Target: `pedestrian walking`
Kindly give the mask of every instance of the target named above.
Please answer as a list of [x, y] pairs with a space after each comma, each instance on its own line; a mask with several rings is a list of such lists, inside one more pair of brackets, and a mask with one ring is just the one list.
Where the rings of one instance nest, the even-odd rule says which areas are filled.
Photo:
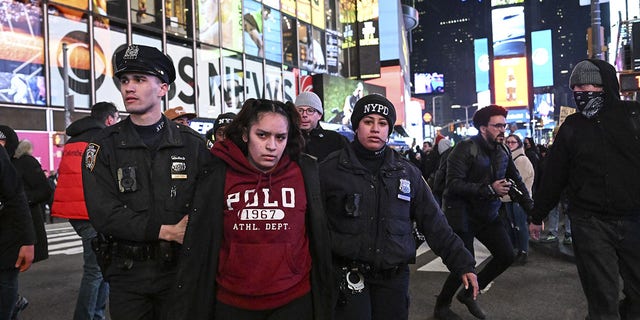
[[588, 320], [613, 319], [640, 319], [640, 245], [640, 199], [637, 195], [640, 185], [640, 102], [620, 100], [620, 89], [615, 68], [604, 60], [588, 59], [576, 64], [568, 80], [576, 103], [577, 112], [567, 117], [561, 126], [546, 159], [539, 187], [535, 195], [535, 204], [529, 228], [533, 239], [539, 239], [542, 221], [558, 203], [565, 188], [568, 204], [568, 212], [571, 222], [572, 239], [578, 272], [588, 305]]
[[96, 255], [92, 248], [92, 242], [97, 237], [97, 233], [89, 220], [82, 182], [82, 155], [92, 138], [104, 128], [119, 122], [119, 113], [115, 105], [109, 102], [98, 102], [92, 106], [90, 116], [84, 117], [70, 124], [66, 131], [69, 140], [65, 143], [58, 171], [58, 181], [54, 194], [51, 215], [60, 218], [67, 219], [82, 240], [83, 254], [83, 272], [73, 316], [73, 320], [93, 320], [106, 319], [106, 306], [109, 293], [109, 285], [104, 279], [97, 261]]

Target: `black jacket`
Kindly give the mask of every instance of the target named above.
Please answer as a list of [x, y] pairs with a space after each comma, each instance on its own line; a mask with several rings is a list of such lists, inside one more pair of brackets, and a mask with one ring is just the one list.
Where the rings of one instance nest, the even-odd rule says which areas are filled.
[[633, 101], [620, 101], [619, 96], [619, 86], [615, 69], [608, 63], [598, 60], [589, 60], [599, 67], [604, 84], [605, 99], [604, 106], [594, 118], [588, 119], [578, 112], [567, 117], [559, 129], [552, 147], [548, 153], [544, 171], [535, 198], [535, 207], [532, 221], [538, 225], [546, 217], [551, 209], [557, 204], [563, 189], [566, 189], [572, 215], [589, 216], [594, 215], [601, 218], [640, 218], [640, 198], [637, 193], [640, 188], [640, 103]]
[[341, 149], [348, 144], [348, 140], [340, 134], [334, 131], [323, 129], [318, 123], [318, 127], [313, 129], [308, 132], [303, 132], [303, 136], [305, 139], [305, 147], [304, 152], [317, 158], [318, 162], [323, 160], [331, 153]]
[[452, 273], [460, 275], [474, 271], [474, 260], [461, 241], [453, 232], [434, 199], [418, 168], [389, 147], [385, 150], [384, 161], [377, 175], [371, 174], [359, 161], [351, 145], [340, 151], [332, 154], [320, 164], [321, 180], [326, 211], [328, 216], [334, 259], [352, 261], [357, 261], [371, 265], [374, 269], [385, 270], [414, 261], [416, 248], [413, 233], [413, 220], [417, 223], [418, 230], [424, 234], [431, 249], [440, 256]]
[[[216, 295], [216, 277], [219, 254], [223, 233], [224, 188], [227, 164], [216, 158], [211, 167], [207, 169], [197, 185], [193, 208], [190, 213], [188, 225], [182, 248], [182, 255], [179, 260], [176, 289], [176, 298], [170, 319], [214, 319]], [[310, 249], [312, 260], [311, 281], [314, 310], [314, 319], [321, 320], [330, 319], [332, 310], [334, 280], [332, 276], [332, 268], [327, 221], [322, 207], [317, 164], [310, 156], [302, 154], [298, 161], [303, 174], [308, 204], [306, 218], [310, 241]]]
[[12, 164], [4, 147], [0, 146], [0, 251], [0, 270], [14, 269], [20, 247], [26, 245], [33, 245], [35, 241], [35, 237], [29, 209], [26, 198], [22, 188], [22, 182]]
[[38, 160], [31, 155], [25, 154], [17, 158], [13, 158], [12, 162], [23, 184], [24, 191], [28, 201], [34, 230], [36, 236], [36, 240], [34, 248], [34, 262], [42, 261], [48, 258], [48, 244], [46, 232], [44, 225], [44, 205], [50, 198], [53, 192], [51, 187]]
[[101, 130], [106, 127], [104, 123], [102, 123], [98, 120], [90, 116], [87, 116], [71, 123], [66, 130], [66, 134], [71, 138], [65, 143], [68, 144], [78, 142], [88, 142]]
[[157, 241], [161, 225], [177, 223], [189, 212], [194, 191], [196, 178], [205, 164], [211, 159], [211, 155], [200, 135], [192, 129], [169, 121], [163, 115], [164, 127], [160, 132], [162, 136], [158, 148], [153, 152], [142, 141], [129, 118], [99, 132], [88, 146], [83, 157], [83, 184], [86, 203], [91, 223], [98, 232], [122, 240], [141, 242]]
[[456, 231], [465, 232], [474, 227], [479, 227], [498, 218], [498, 210], [501, 204], [500, 198], [493, 194], [490, 185], [498, 179], [511, 178], [525, 195], [525, 200], [530, 202], [531, 200], [526, 187], [520, 176], [508, 150], [502, 145], [490, 144], [479, 134], [457, 144], [450, 153], [447, 160], [446, 185], [443, 195], [443, 205], [444, 211], [450, 224]]

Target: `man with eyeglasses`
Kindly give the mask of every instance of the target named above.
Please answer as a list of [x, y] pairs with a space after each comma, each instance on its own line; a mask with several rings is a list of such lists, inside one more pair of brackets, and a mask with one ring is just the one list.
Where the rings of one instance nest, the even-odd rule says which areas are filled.
[[337, 132], [324, 129], [318, 124], [323, 115], [323, 109], [321, 100], [314, 92], [302, 92], [297, 97], [295, 101], [295, 105], [300, 115], [300, 128], [306, 141], [304, 152], [317, 158], [318, 162], [322, 161], [327, 156], [334, 151], [339, 150], [348, 144], [348, 140]]
[[[528, 211], [533, 205], [530, 195], [517, 170], [508, 150], [503, 144], [505, 136], [507, 110], [501, 106], [490, 105], [477, 111], [473, 117], [473, 125], [480, 132], [475, 136], [460, 142], [453, 148], [447, 160], [446, 182], [443, 194], [443, 210], [452, 228], [463, 241], [470, 252], [474, 252], [474, 238], [478, 239], [490, 252], [493, 257], [478, 274], [478, 283], [481, 291], [514, 262], [515, 256], [513, 246], [498, 214], [498, 210], [501, 204], [500, 197], [508, 194], [515, 201], [520, 203]], [[456, 294], [461, 284], [460, 278], [454, 274], [450, 274], [437, 298], [434, 314], [435, 319], [457, 320], [461, 318], [451, 310], [450, 305], [455, 294], [458, 302], [465, 304], [471, 314], [480, 319], [485, 319], [486, 315], [474, 298], [471, 291], [463, 288]]]

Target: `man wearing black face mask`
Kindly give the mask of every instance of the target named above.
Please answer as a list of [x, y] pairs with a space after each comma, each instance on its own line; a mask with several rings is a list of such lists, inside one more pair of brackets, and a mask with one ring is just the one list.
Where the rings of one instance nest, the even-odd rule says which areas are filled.
[[[640, 319], [640, 313], [640, 233], [640, 169], [640, 103], [633, 101], [621, 101], [619, 95], [619, 85], [614, 67], [604, 61], [591, 59], [582, 61], [576, 65], [570, 77], [570, 86], [573, 90], [578, 112], [568, 117], [560, 128], [546, 161], [545, 168], [538, 190], [534, 197], [535, 206], [532, 212], [532, 223], [529, 228], [533, 239], [539, 239], [542, 221], [559, 201], [562, 190], [566, 188], [569, 202], [569, 216], [571, 220], [574, 252], [581, 282], [588, 304], [588, 319]], [[620, 300], [620, 276], [623, 280], [624, 299]]]

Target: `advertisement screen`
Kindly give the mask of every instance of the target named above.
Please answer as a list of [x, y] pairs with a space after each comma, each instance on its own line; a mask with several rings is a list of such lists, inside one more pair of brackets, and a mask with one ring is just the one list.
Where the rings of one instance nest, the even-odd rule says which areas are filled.
[[498, 59], [494, 60], [494, 81], [495, 87], [494, 91], [496, 104], [506, 107], [521, 106], [528, 106], [528, 86], [527, 77], [526, 58], [510, 58], [508, 59]]
[[311, 1], [309, 0], [297, 0], [296, 3], [296, 7], [297, 17], [299, 21], [302, 21], [307, 23], [311, 23]]
[[541, 120], [546, 128], [554, 125], [554, 110], [555, 112], [554, 103], [554, 97], [553, 93], [544, 93], [542, 94], [534, 94], [534, 117]]
[[198, 116], [205, 118], [216, 118], [222, 112], [222, 95], [223, 91], [220, 73], [220, 49], [213, 47], [208, 47], [204, 46], [197, 50], [198, 72], [198, 76], [200, 80], [198, 84], [199, 90], [199, 97]]
[[340, 69], [340, 60], [339, 62], [340, 54], [340, 46], [339, 33], [335, 31], [327, 30], [326, 35], [326, 64], [328, 73], [334, 75], [339, 75]]
[[485, 37], [481, 39], [474, 39], [474, 54], [475, 62], [474, 66], [475, 70], [475, 74], [476, 92], [480, 92], [489, 90], [489, 66], [488, 41]]
[[312, 24], [317, 27], [321, 29], [325, 29], [326, 21], [325, 19], [327, 18], [326, 13], [325, 4], [324, 0], [312, 0], [311, 2], [312, 20]]
[[378, 0], [358, 0], [357, 7], [359, 55], [360, 67], [360, 78], [365, 79], [380, 77], [380, 41]]
[[[350, 128], [350, 119], [353, 108], [358, 100], [364, 96], [373, 93], [377, 93], [385, 95], [386, 91], [384, 87], [368, 84], [361, 81], [352, 80], [323, 74], [321, 75], [314, 75], [314, 91], [322, 98], [324, 109], [324, 113], [323, 117], [325, 122], [344, 125]], [[318, 77], [322, 80], [318, 83]]]
[[281, 0], [280, 2], [281, 6], [280, 7], [282, 12], [288, 14], [292, 16], [296, 16], [296, 0]]
[[301, 69], [310, 71], [313, 70], [312, 36], [311, 24], [304, 23], [299, 21], [298, 24], [299, 54]]
[[255, 98], [264, 98], [264, 77], [263, 66], [261, 61], [255, 61], [251, 59], [245, 59], [245, 71], [244, 75], [245, 79], [245, 95], [244, 99]]
[[496, 9], [492, 10], [492, 26], [493, 44], [494, 58], [513, 56], [524, 56], [526, 51], [525, 32], [525, 24], [524, 7], [520, 6]]
[[227, 0], [223, 1], [207, 0], [198, 0], [198, 37], [200, 41], [220, 47], [220, 46], [237, 51], [241, 51], [243, 43], [242, 36], [244, 28], [242, 6], [242, 0]]
[[296, 66], [298, 65], [298, 57], [297, 24], [296, 19], [286, 15], [283, 15], [281, 24], [282, 28], [283, 48], [283, 62], [289, 65]]
[[536, 31], [531, 33], [532, 57], [532, 63], [533, 81], [534, 87], [553, 86], [553, 62], [552, 47], [551, 30], [543, 30], [541, 31]]
[[282, 34], [281, 15], [279, 11], [270, 9], [269, 7], [264, 7], [263, 14], [263, 24], [264, 30], [263, 34], [266, 59], [280, 63], [282, 62]]
[[264, 98], [272, 100], [283, 101], [282, 82], [282, 73], [281, 66], [273, 66], [267, 64], [265, 67], [265, 87]]
[[169, 101], [169, 106], [173, 107], [181, 105], [190, 112], [195, 112], [195, 91], [193, 87], [194, 82], [194, 60], [192, 56], [192, 48], [170, 43], [167, 43], [167, 55], [173, 59], [174, 66], [176, 70], [176, 79], [170, 86], [167, 96]]
[[263, 34], [264, 30], [263, 25], [263, 11], [261, 3], [251, 0], [244, 0], [244, 12], [243, 16], [244, 30], [244, 49], [246, 54], [260, 57], [264, 57], [265, 53]]
[[[51, 104], [55, 106], [65, 106], [63, 71], [64, 73], [63, 44], [67, 44], [67, 54], [69, 69], [69, 93], [72, 97], [72, 103], [77, 108], [89, 108], [90, 82], [90, 62], [89, 39], [86, 23], [71, 20], [58, 16], [49, 16], [49, 24], [56, 26], [55, 28], [49, 28], [49, 37], [50, 47], [49, 56], [51, 63], [49, 71], [50, 73], [51, 97]], [[97, 43], [96, 50], [96, 57], [104, 54]], [[21, 40], [11, 44], [13, 46], [24, 42]], [[42, 55], [43, 49], [41, 46], [38, 56]]]
[[444, 75], [441, 73], [434, 72], [432, 73], [414, 73], [414, 80], [415, 94], [433, 94], [431, 93], [439, 94], [445, 92], [445, 88]]
[[[0, 102], [43, 105], [46, 103], [46, 94], [44, 72], [44, 43], [42, 31], [42, 7], [28, 5], [16, 2], [4, 6], [2, 20], [11, 19], [12, 30], [4, 27], [0, 32], [2, 39], [0, 46]], [[50, 60], [52, 64], [57, 64], [55, 60]], [[2, 21], [3, 26], [6, 21]]]
[[262, 2], [263, 4], [275, 9], [280, 9], [280, 1], [278, 0], [262, 0]]
[[[94, 28], [95, 73], [94, 77], [96, 86], [96, 101], [109, 101], [115, 104], [120, 111], [125, 111], [124, 106], [119, 89], [117, 85], [118, 81], [113, 75], [113, 58], [117, 50], [125, 47], [126, 40], [126, 36], [123, 32], [102, 28]], [[100, 55], [98, 52], [102, 52]]]

